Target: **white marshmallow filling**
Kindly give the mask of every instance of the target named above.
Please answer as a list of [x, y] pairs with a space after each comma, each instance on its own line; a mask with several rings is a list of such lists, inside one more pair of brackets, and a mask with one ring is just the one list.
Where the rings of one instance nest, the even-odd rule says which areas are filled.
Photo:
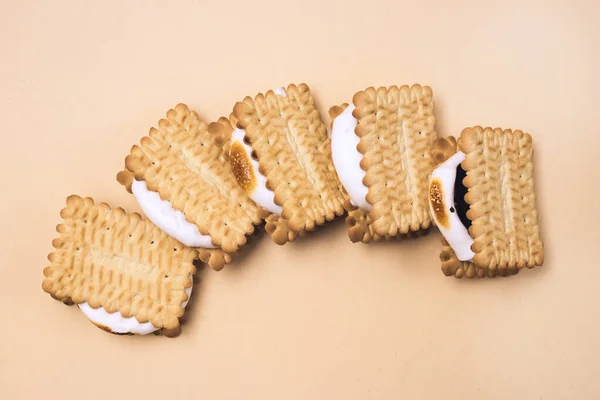
[[[112, 333], [123, 334], [130, 334], [145, 335], [153, 332], [159, 329], [150, 322], [141, 323], [137, 321], [135, 316], [124, 318], [119, 311], [110, 314], [102, 307], [94, 309], [86, 302], [77, 305], [81, 311], [95, 324], [110, 329]], [[189, 301], [193, 287], [193, 278], [191, 274], [189, 279], [192, 279], [192, 285], [188, 288], [184, 290], [188, 298], [180, 304], [184, 309]]]
[[[252, 157], [252, 147], [244, 141], [245, 131], [241, 129], [235, 129], [231, 136], [230, 157], [233, 155], [232, 151], [240, 150], [244, 152], [243, 161], [244, 165], [243, 168], [250, 168], [252, 171], [245, 171], [246, 176], [243, 178], [246, 182], [240, 182], [239, 174], [235, 171], [236, 178], [248, 196], [258, 205], [269, 212], [274, 214], [280, 216], [282, 212], [282, 207], [274, 203], [274, 192], [267, 187], [267, 179], [259, 171], [259, 162]], [[249, 179], [253, 182], [247, 182]]]
[[332, 157], [335, 169], [340, 180], [347, 192], [353, 205], [369, 212], [373, 206], [367, 202], [366, 197], [369, 189], [364, 185], [363, 180], [366, 174], [360, 165], [363, 155], [357, 149], [360, 139], [354, 131], [358, 121], [352, 114], [355, 106], [350, 104], [338, 117], [334, 118], [331, 135]]
[[[230, 154], [230, 158], [236, 158], [232, 165], [237, 181], [251, 199], [258, 205], [270, 213], [280, 216], [283, 210], [282, 207], [274, 202], [274, 192], [267, 187], [267, 179], [259, 172], [259, 163], [252, 155], [253, 150], [250, 144], [244, 140], [246, 132], [242, 129], [237, 128], [233, 131], [231, 139]], [[283, 97], [287, 97], [286, 91], [282, 86], [272, 91], [278, 96]], [[236, 154], [241, 151], [244, 154]]]
[[467, 191], [462, 182], [466, 174], [460, 165], [466, 156], [459, 151], [435, 169], [430, 177], [429, 188], [429, 204], [431, 213], [440, 231], [460, 261], [472, 261], [474, 256], [471, 246], [474, 242], [468, 231], [471, 223], [466, 214], [469, 207], [464, 198]]
[[208, 235], [202, 235], [199, 231], [197, 226], [187, 221], [184, 214], [181, 211], [175, 210], [170, 202], [166, 200], [162, 200], [157, 192], [148, 190], [145, 181], [138, 181], [134, 179], [132, 186], [132, 191], [137, 200], [148, 219], [166, 233], [188, 247], [217, 248], [212, 243], [212, 238]]

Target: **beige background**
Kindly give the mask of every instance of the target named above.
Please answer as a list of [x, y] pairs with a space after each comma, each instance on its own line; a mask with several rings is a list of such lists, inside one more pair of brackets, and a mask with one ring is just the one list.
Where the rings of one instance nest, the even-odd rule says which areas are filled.
[[[335, 2], [237, 1], [160, 2], [3, 1], [0, 12], [1, 195], [0, 266], [0, 399], [210, 398], [215, 399], [587, 399], [600, 398], [599, 360], [600, 239], [598, 95], [600, 88], [600, 6], [594, 1], [520, 3], [511, 1], [413, 2], [348, 0]], [[219, 273], [204, 270], [194, 293], [182, 335], [174, 340], [158, 337], [116, 337], [96, 329], [77, 309], [57, 303], [41, 290], [42, 273], [66, 195], [77, 193], [137, 212], [137, 204], [114, 180], [130, 147], [177, 102], [187, 102], [208, 122], [228, 113], [237, 99], [292, 82], [308, 82], [325, 117], [329, 106], [350, 100], [353, 93], [370, 85], [425, 83], [434, 89], [439, 135], [458, 134], [464, 126], [479, 124], [526, 130], [534, 136], [537, 192], [546, 252], [546, 266], [507, 280], [460, 281], [442, 276], [440, 269], [438, 232], [417, 241], [368, 245], [350, 244], [341, 219], [298, 243], [279, 248], [264, 237], [241, 261]]]

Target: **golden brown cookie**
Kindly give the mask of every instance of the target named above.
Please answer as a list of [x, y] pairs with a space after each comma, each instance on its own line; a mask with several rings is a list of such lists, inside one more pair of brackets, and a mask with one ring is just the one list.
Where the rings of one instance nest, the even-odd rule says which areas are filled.
[[[52, 242], [56, 250], [47, 257], [51, 264], [44, 269], [42, 288], [54, 298], [69, 304], [85, 305], [90, 313], [101, 308], [108, 314], [119, 312], [122, 318], [135, 318], [135, 323], [150, 325], [155, 329], [164, 329], [167, 335], [178, 331], [179, 319], [182, 315], [192, 287], [192, 277], [196, 270], [193, 262], [197, 257], [196, 250], [186, 247], [163, 232], [149, 221], [136, 214], [128, 214], [121, 208], [112, 209], [105, 203], [95, 204], [92, 199], [72, 195], [67, 198], [66, 206], [60, 213], [65, 222], [56, 227], [61, 236]], [[112, 331], [108, 326], [102, 326], [106, 330]]]
[[[507, 276], [516, 274], [524, 267], [532, 268], [543, 264], [543, 245], [540, 236], [533, 181], [532, 142], [531, 135], [518, 131], [484, 128], [477, 126], [463, 130], [458, 142], [454, 137], [436, 140], [434, 147], [434, 158], [437, 165], [442, 164], [458, 151], [464, 152], [464, 159], [459, 165], [467, 173], [462, 182], [465, 191], [464, 202], [467, 208], [463, 217], [469, 221], [468, 234], [473, 239], [471, 247], [473, 256], [472, 261], [460, 261], [446, 239], [442, 238], [442, 250], [440, 257], [444, 274], [448, 276], [463, 277], [482, 277]], [[430, 184], [433, 215], [439, 224], [449, 220], [451, 213], [460, 212], [459, 207], [437, 206], [439, 196], [435, 196], [434, 180], [430, 180]]]
[[[232, 253], [246, 243], [246, 236], [254, 232], [254, 225], [262, 222], [261, 211], [248, 197], [238, 185], [232, 173], [230, 164], [223, 151], [223, 146], [229, 139], [232, 129], [228, 120], [224, 117], [212, 124], [209, 131], [209, 125], [201, 121], [196, 113], [183, 104], [179, 104], [166, 113], [166, 118], [159, 121], [157, 128], [152, 128], [147, 136], [141, 139], [140, 145], [133, 146], [125, 161], [126, 169], [117, 175], [117, 180], [131, 192], [134, 181], [144, 182], [148, 191], [157, 192], [161, 200], [169, 201], [174, 211], [183, 213], [186, 221], [196, 226], [199, 235], [208, 237], [209, 244], [222, 250], [203, 251], [203, 258], [210, 258], [209, 266], [219, 270], [230, 257], [219, 252]], [[191, 243], [169, 231], [176, 238], [189, 246], [206, 247], [198, 244]], [[144, 208], [146, 215], [158, 225], [162, 226], [155, 216]], [[212, 258], [206, 255], [213, 254]]]
[[[231, 121], [238, 129], [243, 131], [243, 142], [251, 147], [251, 156], [258, 164], [258, 173], [266, 179], [265, 188], [273, 193], [273, 202], [276, 207], [281, 207], [281, 213], [268, 218], [266, 229], [276, 243], [282, 244], [308, 232], [344, 213], [347, 197], [335, 172], [331, 158], [330, 140], [307, 84], [291, 85], [277, 93], [271, 91], [259, 94], [253, 98], [248, 97], [236, 104], [230, 117]], [[247, 156], [242, 157], [242, 143], [236, 142], [239, 149], [231, 158], [239, 172], [235, 174], [240, 185], [249, 191], [254, 190], [257, 177]]]
[[514, 131], [477, 127], [463, 129], [459, 142], [459, 149], [466, 155], [462, 165], [467, 174], [463, 182], [468, 191], [465, 200], [469, 205], [467, 216], [472, 222], [470, 233], [474, 240], [473, 249], [475, 253], [474, 264], [481, 268], [500, 269], [515, 267], [521, 268], [525, 267], [532, 268], [543, 264], [543, 244], [540, 238], [533, 174], [533, 157], [532, 139], [530, 135], [519, 130]]
[[[366, 200], [367, 204], [361, 209], [352, 211], [348, 216], [346, 222], [349, 228], [349, 235], [352, 241], [367, 242], [409, 236], [411, 233], [429, 229], [431, 222], [427, 204], [428, 192], [427, 180], [433, 168], [432, 149], [433, 143], [436, 138], [433, 95], [430, 87], [416, 84], [411, 86], [371, 87], [354, 95], [351, 114], [356, 121], [354, 133], [360, 139], [356, 148], [361, 155], [360, 166], [365, 173], [362, 183], [367, 189]], [[347, 104], [330, 108], [329, 115], [333, 120], [348, 108]]]

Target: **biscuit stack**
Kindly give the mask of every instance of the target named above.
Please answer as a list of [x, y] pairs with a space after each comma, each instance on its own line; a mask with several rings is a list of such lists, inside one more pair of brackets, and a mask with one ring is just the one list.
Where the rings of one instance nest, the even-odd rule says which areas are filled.
[[69, 196], [61, 215], [65, 222], [57, 227], [60, 236], [52, 242], [56, 252], [49, 255], [50, 265], [44, 269], [43, 290], [64, 303], [77, 305], [92, 322], [104, 330], [119, 334], [144, 334], [161, 331], [165, 336], [176, 336], [191, 290], [197, 262], [202, 262], [219, 271], [246, 245], [256, 226], [262, 225], [277, 245], [292, 242], [345, 213], [350, 241], [363, 243], [420, 236], [436, 225], [442, 234], [441, 268], [445, 275], [461, 278], [508, 276], [543, 264], [543, 244], [540, 238], [533, 179], [532, 137], [520, 131], [475, 127], [464, 129], [459, 137], [439, 138], [435, 129], [433, 92], [428, 86], [372, 87], [356, 93], [350, 103], [330, 108], [332, 120], [330, 135], [306, 84], [291, 85], [236, 102], [229, 117], [207, 124], [183, 103], [173, 107], [125, 158], [124, 170], [117, 174], [117, 181], [135, 196], [146, 217], [75, 195]]

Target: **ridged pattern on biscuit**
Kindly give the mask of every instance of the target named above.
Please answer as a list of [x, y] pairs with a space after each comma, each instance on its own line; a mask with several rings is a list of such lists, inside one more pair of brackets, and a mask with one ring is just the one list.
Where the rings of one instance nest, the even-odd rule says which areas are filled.
[[473, 261], [478, 267], [494, 270], [514, 267], [521, 268], [525, 267], [532, 268], [543, 264], [543, 246], [540, 236], [533, 176], [533, 157], [532, 139], [530, 135], [519, 130], [515, 131], [477, 127], [463, 129], [458, 146], [466, 154], [462, 165], [467, 173], [464, 183], [468, 190], [465, 200], [470, 207], [467, 215], [472, 222], [470, 233], [474, 239], [473, 250], [475, 254]]
[[[471, 278], [480, 277], [496, 277], [493, 273], [487, 274], [485, 269], [477, 268], [472, 262], [463, 262], [458, 259], [454, 251], [443, 236], [441, 236], [442, 249], [440, 254], [441, 268], [445, 276], [453, 276], [459, 279], [463, 277]], [[438, 138], [434, 143], [432, 156], [436, 166], [444, 162], [457, 152], [457, 141], [455, 137], [450, 136], [446, 138]], [[436, 223], [432, 218], [432, 224]]]
[[393, 237], [428, 228], [431, 224], [428, 206], [428, 178], [433, 169], [432, 147], [437, 135], [434, 129], [435, 122], [432, 89], [426, 86], [414, 85], [413, 86], [369, 88], [354, 95], [353, 102], [356, 108], [353, 113], [358, 122], [355, 132], [360, 139], [358, 150], [364, 155], [360, 166], [367, 172], [364, 181], [368, 189], [367, 200], [372, 206], [369, 216], [372, 231], [380, 237]]
[[119, 312], [126, 318], [134, 316], [141, 324], [150, 321], [156, 328], [176, 329], [179, 325], [179, 318], [185, 313], [181, 303], [188, 299], [184, 290], [192, 285], [190, 277], [197, 270], [193, 263], [198, 254], [195, 250], [186, 247], [163, 232], [157, 227], [137, 214], [126, 214], [122, 208], [111, 209], [104, 202], [96, 205], [92, 199], [70, 196], [66, 202], [66, 206], [61, 212], [64, 223], [56, 227], [61, 236], [52, 242], [56, 250], [47, 257], [52, 264], [44, 269], [45, 278], [42, 284], [43, 290], [58, 300], [80, 304], [86, 302], [94, 309], [102, 307], [109, 313]]
[[229, 139], [232, 129], [228, 120], [223, 118], [209, 126], [200, 120], [196, 113], [183, 104], [178, 104], [175, 108], [168, 111], [165, 119], [160, 120], [157, 128], [152, 128], [147, 136], [142, 139], [140, 146], [134, 145], [126, 159], [126, 170], [118, 174], [117, 178], [131, 193], [131, 184], [133, 179], [146, 181], [149, 190], [158, 192], [161, 199], [170, 201], [175, 209], [181, 211], [188, 221], [196, 225], [201, 234], [210, 236], [214, 245], [219, 246], [226, 252], [234, 252], [246, 242], [246, 235], [253, 233], [254, 225], [261, 222], [259, 209], [246, 195], [238, 185], [231, 171], [231, 167], [223, 152], [223, 146]]
[[[481, 268], [470, 262], [458, 260], [454, 251], [442, 235], [441, 240], [442, 249], [440, 253], [441, 269], [445, 276], [453, 276], [456, 278], [485, 278], [504, 277], [513, 275], [519, 272], [519, 268], [508, 268], [501, 270], [491, 270], [487, 268]], [[457, 152], [458, 145], [455, 137], [451, 136], [445, 138], [439, 138], [434, 142], [433, 153], [433, 158], [436, 166], [444, 162]]]
[[[259, 172], [267, 178], [267, 187], [274, 191], [274, 202], [283, 208], [282, 219], [286, 221], [285, 229], [297, 234], [315, 229], [315, 227], [343, 214], [347, 196], [337, 176], [332, 162], [330, 141], [307, 84], [297, 85], [288, 85], [285, 97], [276, 95], [273, 91], [258, 95], [253, 99], [249, 97], [236, 104], [230, 119], [238, 128], [246, 130], [245, 140], [249, 141], [259, 162]], [[277, 242], [282, 242], [284, 237], [282, 224], [278, 223], [279, 229], [272, 229], [278, 234]]]

